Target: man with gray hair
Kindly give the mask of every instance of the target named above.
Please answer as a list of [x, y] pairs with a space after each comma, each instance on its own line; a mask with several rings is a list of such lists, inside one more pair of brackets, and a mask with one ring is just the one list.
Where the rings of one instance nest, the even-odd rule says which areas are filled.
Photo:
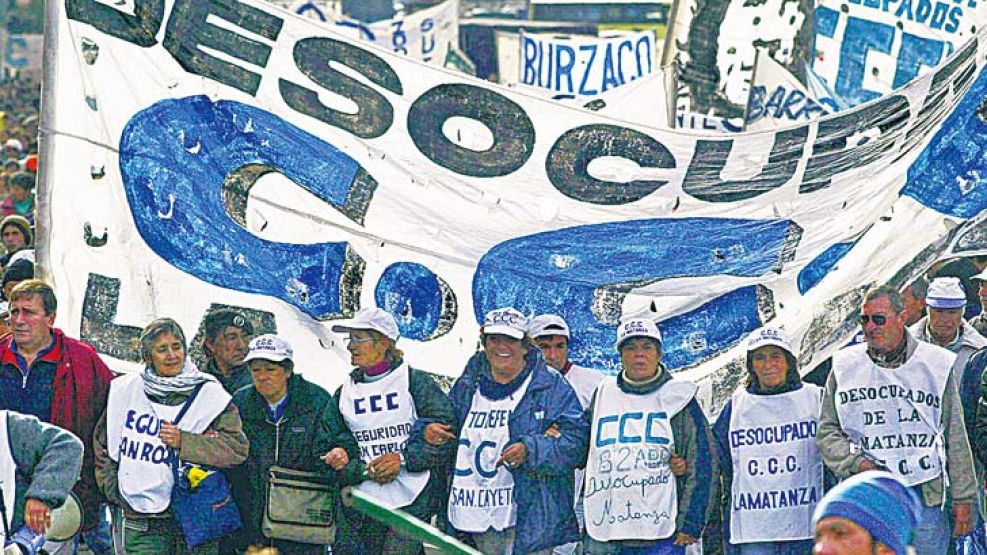
[[926, 298], [929, 286], [929, 282], [924, 276], [919, 276], [915, 280], [902, 290], [902, 296], [905, 302], [906, 315], [906, 326], [911, 326], [921, 319], [926, 314]]
[[[901, 294], [891, 286], [880, 286], [865, 294], [860, 320], [866, 342], [842, 349], [833, 356], [832, 371], [826, 383], [817, 436], [817, 444], [827, 467], [841, 479], [869, 470], [885, 469], [897, 476], [918, 495], [921, 501], [914, 544], [919, 554], [946, 554], [952, 535], [966, 535], [973, 530], [972, 504], [977, 498], [977, 484], [970, 446], [965, 429], [956, 377], [951, 369], [956, 355], [936, 345], [916, 340], [905, 326], [905, 307]], [[952, 506], [955, 525], [951, 532], [944, 507]]]
[[73, 490], [81, 501], [84, 513], [83, 535], [94, 530], [101, 517], [100, 503], [105, 501], [96, 484], [92, 441], [94, 428], [105, 407], [112, 373], [90, 345], [69, 337], [54, 326], [58, 302], [53, 289], [41, 280], [31, 279], [20, 283], [10, 293], [9, 311], [12, 333], [0, 339], [0, 408], [34, 416], [40, 420], [67, 429], [81, 439], [85, 446], [81, 478]]

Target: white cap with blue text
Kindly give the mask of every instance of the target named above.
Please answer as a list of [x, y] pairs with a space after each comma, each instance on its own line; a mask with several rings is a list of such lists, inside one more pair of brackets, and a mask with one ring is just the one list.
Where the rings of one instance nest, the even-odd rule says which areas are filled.
[[752, 333], [748, 340], [746, 349], [748, 353], [766, 346], [775, 346], [788, 352], [794, 354], [790, 343], [786, 334], [781, 329], [773, 327], [762, 327]]
[[529, 327], [529, 336], [533, 338], [556, 335], [570, 338], [570, 331], [568, 325], [562, 317], [554, 314], [543, 314], [532, 318]]
[[249, 346], [249, 351], [244, 360], [244, 362], [252, 360], [265, 360], [275, 362], [293, 359], [293, 350], [291, 346], [288, 342], [274, 334], [266, 334], [257, 337], [250, 341]]
[[382, 309], [374, 307], [366, 307], [359, 310], [353, 319], [332, 326], [332, 331], [337, 333], [348, 332], [352, 330], [371, 330], [379, 332], [393, 341], [397, 341], [400, 335], [398, 326], [393, 316], [389, 313]]
[[964, 307], [966, 303], [966, 295], [962, 285], [958, 277], [940, 277], [934, 279], [930, 282], [926, 298], [926, 303], [930, 308], [947, 310], [950, 309], [956, 309]]
[[492, 310], [486, 314], [482, 329], [483, 335], [492, 335], [496, 334], [505, 335], [517, 339], [522, 339], [528, 329], [528, 318], [515, 308], [508, 307]]
[[662, 341], [662, 337], [656, 323], [647, 319], [630, 319], [620, 323], [617, 328], [617, 339], [614, 347], [619, 349], [621, 344], [628, 339], [636, 337], [648, 337], [656, 339], [660, 344]]

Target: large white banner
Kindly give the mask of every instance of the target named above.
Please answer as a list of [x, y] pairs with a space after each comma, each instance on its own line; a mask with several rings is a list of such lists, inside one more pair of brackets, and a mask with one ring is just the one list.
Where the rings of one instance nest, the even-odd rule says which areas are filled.
[[659, 69], [654, 31], [643, 31], [625, 36], [610, 38], [525, 34], [520, 34], [519, 74], [516, 81], [522, 85], [544, 89], [556, 94], [586, 97], [595, 97], [644, 78]]
[[0, 30], [0, 42], [3, 46], [3, 70], [7, 73], [17, 73], [31, 77], [37, 80], [41, 78], [43, 35], [37, 34], [10, 34], [5, 31]]
[[[559, 312], [572, 325], [572, 360], [607, 372], [618, 369], [612, 338], [620, 318], [643, 315], [657, 320], [665, 338], [664, 359], [672, 370], [705, 383], [706, 400], [721, 401], [744, 374], [740, 346], [749, 332], [769, 322], [786, 327], [806, 367], [829, 356], [854, 331], [862, 292], [874, 283], [902, 283], [931, 261], [987, 206], [983, 152], [987, 142], [976, 108], [987, 91], [982, 38], [966, 44], [941, 68], [896, 93], [845, 112], [775, 132], [722, 135], [656, 129], [535, 98], [342, 37], [326, 27], [253, 0], [170, 0], [131, 12], [94, 0], [64, 0], [51, 24], [57, 86], [44, 123], [49, 150], [39, 195], [41, 226], [40, 260], [59, 293], [58, 325], [94, 344], [117, 369], [137, 365], [136, 331], [157, 316], [174, 316], [193, 337], [206, 311], [217, 305], [243, 307], [265, 330], [275, 330], [293, 342], [299, 371], [325, 386], [339, 384], [349, 370], [347, 353], [329, 327], [361, 306], [380, 305], [396, 315], [403, 338], [399, 344], [415, 367], [455, 377], [478, 344], [478, 320], [489, 309], [512, 304], [526, 313]], [[483, 129], [466, 140], [456, 130], [467, 124]], [[955, 136], [970, 137], [959, 151]]]
[[746, 130], [770, 130], [789, 125], [795, 122], [812, 120], [839, 110], [832, 98], [819, 99], [788, 70], [763, 50], [757, 54], [745, 119]]
[[975, 0], [964, 2], [933, 0], [910, 1], [853, 0], [846, 2], [835, 0], [821, 0], [816, 4], [814, 20], [815, 55], [813, 65], [815, 71], [831, 85], [837, 95], [854, 105], [876, 98], [904, 85], [916, 77], [929, 71], [958, 49], [987, 24], [987, 8]]
[[370, 42], [396, 53], [418, 60], [439, 65], [445, 64], [450, 47], [458, 46], [458, 0], [449, 0], [428, 8], [407, 15], [400, 13], [392, 19], [367, 23], [349, 19], [334, 11], [335, 5], [305, 0], [292, 4], [292, 11], [301, 16], [332, 25], [334, 31], [353, 39]]

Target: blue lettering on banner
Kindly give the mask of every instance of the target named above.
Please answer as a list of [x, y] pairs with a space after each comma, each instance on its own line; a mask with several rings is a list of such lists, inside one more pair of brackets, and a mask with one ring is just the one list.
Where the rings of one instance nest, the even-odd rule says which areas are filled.
[[[487, 252], [478, 264], [473, 283], [473, 307], [479, 321], [489, 311], [502, 306], [514, 306], [523, 312], [561, 314], [573, 329], [583, 331], [573, 337], [569, 346], [575, 363], [615, 373], [620, 363], [612, 345], [620, 315], [620, 301], [631, 289], [670, 278], [728, 275], [753, 277], [780, 270], [794, 252], [802, 230], [788, 220], [752, 220], [701, 218], [681, 218], [614, 222], [556, 230], [506, 241]], [[687, 313], [664, 320], [658, 324], [665, 338], [664, 362], [672, 369], [688, 366], [738, 342], [748, 332], [763, 325], [757, 296], [764, 292], [753, 286], [733, 290]], [[615, 245], [612, 237], [635, 237], [634, 241]], [[613, 313], [601, 310], [601, 306], [612, 306]]]
[[29, 62], [25, 53], [27, 50], [27, 41], [24, 36], [12, 35], [7, 38], [5, 46], [4, 57], [4, 65], [17, 69], [26, 68]]
[[959, 218], [972, 218], [987, 208], [987, 124], [978, 116], [980, 105], [987, 93], [987, 72], [982, 72], [942, 126], [908, 170], [906, 184], [901, 191], [901, 195], [911, 197], [926, 206], [947, 215]]
[[835, 266], [852, 248], [857, 242], [841, 242], [831, 246], [801, 269], [797, 277], [797, 283], [799, 292], [802, 296], [826, 276]]
[[420, 341], [431, 340], [447, 333], [451, 328], [457, 312], [456, 297], [449, 285], [424, 265], [413, 263], [396, 263], [387, 267], [380, 278], [375, 293], [376, 305], [392, 314], [396, 320], [402, 337]]
[[363, 262], [345, 243], [287, 244], [264, 240], [252, 234], [227, 214], [222, 193], [231, 174], [253, 164], [282, 174], [359, 223], [377, 184], [368, 185], [360, 165], [337, 148], [261, 109], [231, 101], [212, 102], [205, 96], [164, 100], [136, 114], [123, 130], [119, 156], [124, 186], [137, 228], [151, 249], [174, 266], [209, 283], [231, 289], [268, 295], [285, 301], [317, 319], [345, 316], [349, 311], [340, 297], [349, 294], [347, 282], [356, 267], [361, 275]]
[[579, 44], [576, 48], [556, 39], [542, 39], [536, 36], [523, 35], [521, 39], [522, 62], [521, 83], [551, 90], [558, 93], [585, 96], [595, 96], [636, 80], [652, 72], [654, 68], [654, 38], [650, 33], [637, 38], [601, 41], [595, 44]]
[[[954, 50], [954, 45], [948, 41], [901, 31], [893, 25], [855, 16], [846, 16], [847, 22], [841, 38], [836, 36], [840, 13], [828, 7], [818, 7], [815, 13], [815, 35], [835, 39], [841, 43], [840, 55], [834, 91], [850, 106], [858, 105], [904, 85], [918, 76], [924, 67], [935, 67]], [[866, 0], [863, 5], [886, 12], [895, 11], [894, 16], [904, 21], [914, 21], [931, 29], [952, 33], [958, 32], [964, 8], [939, 1], [932, 3], [928, 0]], [[888, 90], [876, 91], [863, 88], [864, 75], [868, 73], [867, 60], [871, 51], [890, 55], [897, 61], [893, 76], [881, 76], [883, 82], [889, 83]], [[900, 42], [896, 36], [900, 31]]]
[[830, 113], [820, 102], [806, 96], [803, 91], [796, 89], [789, 90], [783, 86], [777, 86], [769, 95], [765, 86], [757, 85], [751, 89], [747, 118], [747, 124], [752, 123], [764, 118], [768, 118], [786, 121], [808, 121]]

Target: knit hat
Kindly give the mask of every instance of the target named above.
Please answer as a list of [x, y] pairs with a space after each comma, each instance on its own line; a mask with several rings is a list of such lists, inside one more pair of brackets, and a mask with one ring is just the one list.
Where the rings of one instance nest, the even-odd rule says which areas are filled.
[[25, 217], [15, 214], [7, 216], [0, 222], [0, 235], [2, 235], [3, 231], [7, 226], [12, 225], [16, 226], [22, 233], [26, 242], [26, 246], [30, 247], [33, 243], [33, 235], [31, 231], [31, 227], [29, 222]]
[[966, 303], [966, 294], [959, 278], [957, 277], [940, 277], [932, 280], [930, 283], [926, 298], [926, 303], [930, 308], [947, 310], [962, 308]]
[[28, 280], [34, 278], [34, 264], [26, 259], [21, 259], [9, 264], [3, 273], [0, 283], [0, 298], [3, 297], [2, 291], [8, 282], [19, 282]]
[[884, 544], [898, 555], [905, 555], [917, 522], [920, 501], [911, 489], [891, 473], [880, 471], [868, 471], [856, 475], [840, 483], [826, 494], [816, 508], [813, 517], [813, 528], [821, 520], [827, 517], [844, 518], [862, 527], [877, 541]]
[[206, 338], [212, 339], [219, 333], [229, 327], [236, 327], [242, 329], [246, 335], [253, 335], [254, 331], [253, 326], [249, 320], [239, 312], [229, 309], [219, 309], [207, 315], [204, 320], [203, 329]]

